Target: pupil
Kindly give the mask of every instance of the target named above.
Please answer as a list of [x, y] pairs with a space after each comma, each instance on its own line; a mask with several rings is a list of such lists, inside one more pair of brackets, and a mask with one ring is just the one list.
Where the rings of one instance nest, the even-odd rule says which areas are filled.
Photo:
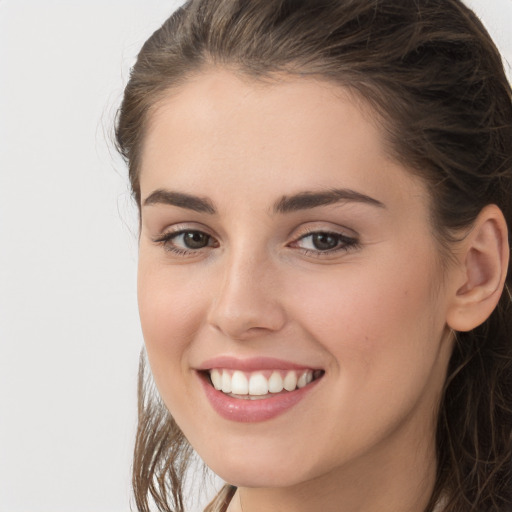
[[199, 249], [207, 246], [209, 237], [205, 234], [200, 232], [187, 232], [184, 237], [184, 241], [186, 246], [191, 249]]
[[321, 233], [313, 235], [313, 244], [317, 250], [327, 250], [335, 248], [337, 246], [338, 242], [337, 236], [335, 235], [325, 233]]

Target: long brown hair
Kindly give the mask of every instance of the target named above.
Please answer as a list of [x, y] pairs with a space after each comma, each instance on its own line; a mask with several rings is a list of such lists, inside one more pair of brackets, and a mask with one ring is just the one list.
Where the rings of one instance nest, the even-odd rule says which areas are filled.
[[[274, 73], [315, 76], [348, 87], [370, 105], [386, 136], [391, 154], [424, 180], [431, 192], [433, 226], [442, 251], [449, 251], [452, 232], [471, 225], [485, 204], [497, 204], [512, 227], [512, 95], [497, 48], [476, 15], [457, 0], [192, 0], [176, 11], [143, 46], [126, 88], [116, 127], [118, 147], [127, 161], [134, 197], [140, 207], [139, 173], [142, 142], [152, 108], [170, 89], [184, 85], [189, 77], [212, 65], [226, 67], [255, 78], [271, 79]], [[439, 413], [437, 431], [437, 481], [426, 512], [431, 512], [442, 494], [445, 512], [512, 511], [512, 338], [511, 273], [509, 267], [506, 288], [495, 311], [484, 324], [470, 332], [458, 332]], [[133, 473], [136, 505], [139, 511], [148, 511], [150, 496], [160, 511], [183, 511], [183, 480], [192, 450], [165, 407], [146, 396], [142, 365], [139, 393], [139, 423]]]

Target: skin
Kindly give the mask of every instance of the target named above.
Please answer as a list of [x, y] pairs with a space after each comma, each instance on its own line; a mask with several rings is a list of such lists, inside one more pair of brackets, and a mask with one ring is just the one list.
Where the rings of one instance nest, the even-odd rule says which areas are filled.
[[[267, 511], [417, 512], [427, 505], [435, 475], [434, 421], [453, 343], [447, 320], [462, 276], [459, 268], [443, 266], [430, 223], [427, 187], [400, 164], [390, 159], [380, 132], [367, 108], [338, 86], [319, 81], [286, 77], [267, 83], [251, 81], [224, 70], [209, 69], [163, 99], [152, 114], [144, 145], [141, 172], [141, 226], [138, 288], [141, 323], [154, 378], [162, 398], [198, 454], [222, 478], [240, 488], [228, 510]], [[325, 370], [325, 375], [302, 401], [279, 417], [256, 423], [237, 423], [218, 416], [208, 401], [195, 371], [206, 359], [227, 354], [241, 359], [260, 356], [273, 357]], [[350, 189], [378, 201], [381, 205], [349, 200], [285, 213], [273, 211], [278, 200], [305, 191], [324, 191], [333, 189]], [[206, 198], [216, 214], [157, 202], [145, 205], [145, 199], [160, 188]], [[182, 254], [171, 249], [186, 249], [180, 236], [164, 243], [156, 241], [163, 234], [185, 229], [207, 233], [208, 246]], [[315, 250], [309, 232], [331, 232], [356, 240], [354, 245], [327, 251]]]

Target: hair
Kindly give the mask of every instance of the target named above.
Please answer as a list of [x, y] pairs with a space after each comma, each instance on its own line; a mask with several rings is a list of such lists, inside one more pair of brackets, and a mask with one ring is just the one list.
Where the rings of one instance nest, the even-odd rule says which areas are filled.
[[[223, 67], [254, 79], [278, 79], [278, 74], [319, 78], [346, 87], [370, 106], [386, 137], [391, 155], [425, 181], [430, 191], [433, 229], [443, 251], [448, 251], [456, 233], [471, 227], [482, 208], [491, 203], [500, 207], [510, 228], [512, 221], [512, 96], [500, 55], [486, 30], [474, 13], [457, 0], [190, 0], [175, 12], [144, 44], [130, 77], [118, 115], [116, 133], [118, 147], [127, 162], [134, 197], [140, 208], [139, 178], [143, 140], [152, 111], [171, 90], [185, 85], [188, 79], [212, 67]], [[458, 332], [439, 409], [436, 434], [437, 468], [435, 487], [425, 512], [431, 512], [442, 497], [444, 512], [479, 511], [512, 511], [512, 339], [511, 274], [509, 266], [505, 289], [495, 310], [485, 323], [469, 332]], [[134, 496], [139, 511], [148, 511], [151, 498], [160, 511], [183, 511], [183, 481], [192, 449], [173, 419], [158, 399], [152, 400], [145, 395], [144, 367], [141, 363], [139, 387], [139, 419], [133, 471]], [[227, 503], [234, 489], [227, 485], [216, 501]]]

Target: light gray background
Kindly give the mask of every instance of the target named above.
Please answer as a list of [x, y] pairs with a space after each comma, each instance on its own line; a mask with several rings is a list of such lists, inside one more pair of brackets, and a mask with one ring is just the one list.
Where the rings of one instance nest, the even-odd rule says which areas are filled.
[[[130, 199], [125, 170], [111, 145], [112, 122], [130, 67], [141, 44], [177, 5], [176, 1], [150, 0], [82, 1], [0, 0], [0, 512], [122, 512], [130, 510], [129, 472], [136, 419], [136, 378], [138, 355], [142, 342], [136, 306], [136, 215]], [[472, 0], [468, 2], [481, 15], [508, 61], [512, 62], [512, 0]]]

